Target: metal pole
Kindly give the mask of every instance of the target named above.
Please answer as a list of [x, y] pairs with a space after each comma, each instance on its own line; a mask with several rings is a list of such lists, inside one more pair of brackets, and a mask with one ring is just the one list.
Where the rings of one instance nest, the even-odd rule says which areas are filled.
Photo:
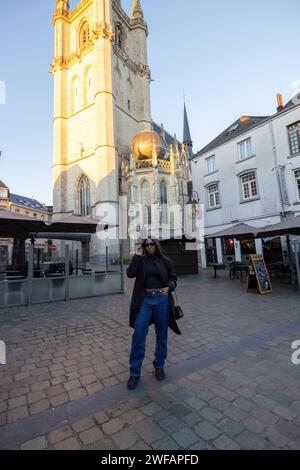
[[294, 284], [294, 273], [292, 267], [293, 267], [293, 263], [291, 249], [290, 235], [286, 235], [287, 250], [288, 258], [288, 262], [291, 274], [291, 283]]
[[123, 253], [123, 249], [122, 240], [120, 243], [120, 261], [121, 279], [121, 293], [124, 293], [124, 270]]
[[273, 124], [272, 119], [270, 116], [269, 122], [269, 126], [271, 137], [272, 142], [273, 152], [275, 167], [276, 177], [278, 188], [279, 193], [282, 212], [284, 215], [285, 211], [285, 206], [283, 192], [282, 183], [279, 172], [278, 158], [277, 155], [276, 143], [275, 138]]
[[69, 269], [69, 265], [70, 257], [69, 246], [67, 243], [65, 246], [65, 300], [67, 301], [70, 299], [69, 294], [69, 274], [70, 276]]
[[78, 249], [76, 249], [76, 275], [78, 275]]
[[298, 286], [298, 290], [300, 290], [300, 275], [299, 260], [299, 256], [298, 252], [299, 246], [297, 247], [296, 245], [295, 249], [295, 253], [294, 251], [295, 257], [296, 266], [297, 274]]
[[108, 246], [106, 246], [106, 272], [108, 272]]
[[27, 282], [27, 303], [29, 306], [32, 302], [33, 279], [33, 264], [34, 260], [33, 259], [34, 249], [34, 245], [30, 243], [28, 254], [28, 263]]

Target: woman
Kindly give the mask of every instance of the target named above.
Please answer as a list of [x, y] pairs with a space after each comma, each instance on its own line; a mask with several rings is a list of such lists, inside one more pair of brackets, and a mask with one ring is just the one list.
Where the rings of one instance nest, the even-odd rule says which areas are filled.
[[130, 309], [130, 326], [135, 329], [132, 339], [132, 346], [130, 356], [130, 377], [127, 386], [128, 390], [133, 390], [137, 387], [140, 377], [141, 369], [145, 354], [145, 345], [148, 332], [148, 328], [151, 323], [155, 323], [156, 339], [156, 343], [155, 358], [153, 363], [157, 380], [162, 380], [165, 378], [164, 367], [165, 360], [167, 356], [167, 348], [168, 326], [176, 333], [180, 335], [181, 333], [175, 321], [174, 300], [171, 292], [174, 291], [177, 285], [177, 277], [174, 271], [173, 265], [170, 259], [163, 255], [159, 242], [149, 237], [148, 239], [143, 241], [142, 245], [138, 248], [127, 271], [128, 278], [136, 278]]

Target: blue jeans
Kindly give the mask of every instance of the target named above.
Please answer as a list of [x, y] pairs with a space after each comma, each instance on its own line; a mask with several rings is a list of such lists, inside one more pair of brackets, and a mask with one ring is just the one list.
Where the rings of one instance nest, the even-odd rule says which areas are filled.
[[158, 291], [153, 293], [145, 293], [143, 302], [135, 322], [135, 330], [132, 339], [132, 345], [129, 364], [130, 364], [130, 375], [136, 376], [140, 376], [142, 364], [144, 359], [146, 339], [148, 334], [149, 325], [152, 315], [154, 320], [156, 335], [156, 342], [155, 359], [153, 363], [155, 368], [163, 368], [167, 354], [168, 325], [169, 323], [169, 304], [168, 295]]

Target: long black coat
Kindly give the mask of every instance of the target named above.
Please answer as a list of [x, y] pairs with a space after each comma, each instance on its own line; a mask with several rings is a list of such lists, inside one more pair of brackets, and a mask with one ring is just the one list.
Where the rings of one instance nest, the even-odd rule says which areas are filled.
[[[130, 327], [134, 328], [135, 321], [143, 302], [145, 289], [145, 270], [144, 266], [145, 256], [134, 255], [131, 263], [127, 270], [127, 276], [130, 278], [136, 278], [135, 284], [132, 296], [130, 308], [130, 319], [129, 323]], [[161, 278], [162, 286], [169, 286], [169, 294], [168, 294], [170, 310], [169, 321], [169, 326], [176, 334], [181, 335], [181, 332], [175, 320], [175, 305], [173, 296], [171, 292], [174, 291], [177, 285], [177, 277], [175, 273], [173, 264], [171, 260], [165, 256], [160, 257], [156, 257], [155, 261], [158, 266]]]

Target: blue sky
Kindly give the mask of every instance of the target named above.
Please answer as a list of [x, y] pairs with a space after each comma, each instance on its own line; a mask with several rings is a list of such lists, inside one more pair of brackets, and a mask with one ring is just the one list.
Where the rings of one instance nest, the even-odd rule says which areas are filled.
[[[286, 102], [291, 98], [293, 81], [300, 80], [299, 51], [299, 26], [300, 0], [254, 0], [249, 1], [231, 0], [214, 0], [209, 2], [200, 0], [141, 0], [149, 28], [148, 49], [149, 61], [154, 81], [151, 86], [152, 108], [153, 118], [182, 139], [183, 115], [183, 95], [185, 94], [194, 146], [194, 150], [200, 149], [240, 116], [244, 114], [255, 115], [268, 115], [276, 111], [276, 93], [281, 91]], [[54, 0], [20, 0], [12, 6], [10, 2], [2, 2], [0, 25], [0, 79], [6, 83], [6, 105], [0, 105], [0, 178], [10, 187], [12, 192], [35, 198], [47, 204], [52, 204], [52, 116], [53, 88], [52, 77], [49, 73], [53, 52], [52, 12], [55, 4]], [[123, 7], [129, 13], [134, 0], [122, 0]], [[71, 0], [71, 5], [79, 3]]]

